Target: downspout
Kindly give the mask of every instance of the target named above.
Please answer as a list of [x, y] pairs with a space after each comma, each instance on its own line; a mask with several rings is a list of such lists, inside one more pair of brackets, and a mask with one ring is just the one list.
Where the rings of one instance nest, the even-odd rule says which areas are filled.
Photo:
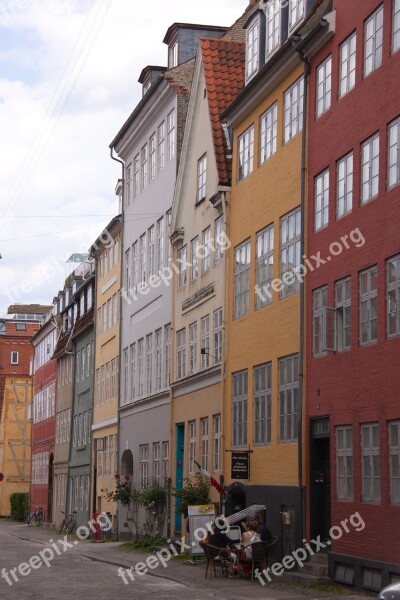
[[[119, 473], [120, 459], [120, 445], [121, 441], [120, 436], [120, 389], [121, 367], [121, 351], [122, 329], [122, 298], [121, 289], [123, 282], [123, 262], [124, 250], [123, 246], [124, 232], [124, 218], [125, 196], [125, 164], [123, 160], [114, 156], [114, 147], [110, 147], [110, 153], [111, 159], [121, 164], [122, 175], [121, 180], [122, 184], [121, 197], [121, 219], [120, 252], [120, 287], [119, 310], [119, 337], [118, 360], [117, 396], [118, 407], [117, 412], [117, 432], [118, 436], [117, 455], [117, 468]], [[119, 524], [118, 505], [117, 503], [116, 514], [116, 527], [117, 537], [119, 540]]]
[[[304, 313], [305, 307], [305, 283], [303, 278], [300, 278], [300, 320], [299, 343], [299, 409], [298, 432], [298, 482], [300, 493], [300, 508], [301, 538], [304, 539], [306, 531], [306, 526], [305, 493], [303, 471], [303, 401], [304, 375], [304, 345], [305, 317]], [[301, 162], [301, 230], [300, 253], [301, 260], [305, 255], [305, 223], [306, 197], [307, 154], [307, 127], [308, 87], [310, 71], [310, 64], [308, 59], [302, 50], [299, 50], [294, 44], [294, 48], [300, 59], [304, 64], [304, 83], [303, 106], [302, 139]]]

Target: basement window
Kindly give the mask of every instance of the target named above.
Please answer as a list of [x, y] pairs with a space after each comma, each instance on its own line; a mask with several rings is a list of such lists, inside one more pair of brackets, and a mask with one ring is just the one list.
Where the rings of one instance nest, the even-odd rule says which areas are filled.
[[334, 573], [334, 581], [342, 583], [348, 585], [354, 585], [354, 570], [353, 566], [348, 564], [342, 563], [336, 563]]
[[379, 592], [382, 587], [382, 575], [380, 571], [369, 569], [363, 569], [363, 588], [370, 590]]

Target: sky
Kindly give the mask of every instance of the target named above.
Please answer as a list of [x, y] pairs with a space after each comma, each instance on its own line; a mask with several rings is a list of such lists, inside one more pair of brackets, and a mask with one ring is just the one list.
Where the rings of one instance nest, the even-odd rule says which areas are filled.
[[74, 265], [65, 262], [72, 253], [85, 253], [118, 210], [115, 186], [121, 173], [120, 166], [110, 159], [109, 144], [141, 98], [141, 86], [137, 81], [141, 71], [148, 64], [166, 65], [168, 48], [161, 41], [172, 22], [186, 22], [229, 26], [244, 12], [249, 0], [203, 0], [199, 2], [184, 0], [28, 0], [0, 0], [0, 255], [0, 317], [5, 314], [9, 305], [35, 303], [50, 304]]

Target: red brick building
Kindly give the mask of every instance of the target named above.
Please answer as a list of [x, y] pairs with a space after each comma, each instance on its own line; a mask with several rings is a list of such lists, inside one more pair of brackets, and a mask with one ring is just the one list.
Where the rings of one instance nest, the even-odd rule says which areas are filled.
[[[331, 549], [329, 553], [330, 572], [334, 580], [376, 591], [400, 574], [400, 155], [400, 0], [336, 0], [336, 33], [311, 61], [309, 119], [309, 205], [307, 219], [307, 254], [312, 267], [307, 274], [306, 375], [309, 440], [309, 490], [307, 495], [308, 535], [330, 538]], [[353, 517], [354, 527], [349, 518], [358, 511], [360, 518]]]
[[53, 501], [52, 503], [54, 451], [56, 428], [55, 409], [57, 369], [57, 361], [52, 359], [58, 336], [58, 331], [53, 313], [49, 312], [43, 325], [31, 340], [34, 349], [33, 372], [33, 398], [32, 421], [32, 464], [30, 498], [30, 511], [34, 510], [36, 506], [42, 506], [45, 521], [53, 522]]

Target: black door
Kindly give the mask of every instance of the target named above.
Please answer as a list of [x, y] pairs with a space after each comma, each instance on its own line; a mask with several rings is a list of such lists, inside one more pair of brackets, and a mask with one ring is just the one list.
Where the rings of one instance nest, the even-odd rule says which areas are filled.
[[310, 482], [311, 492], [310, 496], [311, 520], [311, 535], [314, 539], [319, 535], [321, 540], [328, 539], [330, 527], [330, 452], [329, 425], [329, 419], [320, 419], [312, 421], [311, 428], [310, 453], [311, 466], [310, 471]]

